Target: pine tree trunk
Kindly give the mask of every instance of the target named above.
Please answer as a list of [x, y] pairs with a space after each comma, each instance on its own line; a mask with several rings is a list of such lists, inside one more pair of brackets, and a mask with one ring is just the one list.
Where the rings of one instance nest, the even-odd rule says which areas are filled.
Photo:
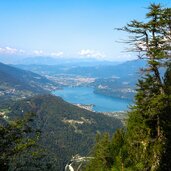
[[160, 135], [160, 119], [158, 114], [157, 116], [157, 136], [159, 139]]
[[164, 94], [164, 91], [162, 82], [158, 68], [155, 66], [153, 66], [153, 70], [156, 78], [156, 80], [160, 87], [160, 93], [163, 94]]
[[121, 171], [124, 171], [124, 165], [122, 161], [122, 166]]

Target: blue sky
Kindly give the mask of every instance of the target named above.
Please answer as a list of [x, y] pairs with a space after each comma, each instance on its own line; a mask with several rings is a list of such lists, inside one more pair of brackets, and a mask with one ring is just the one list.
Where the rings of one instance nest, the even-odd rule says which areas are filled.
[[120, 60], [125, 60], [133, 58], [134, 55], [123, 52], [126, 46], [115, 41], [126, 38], [126, 34], [121, 32], [115, 31], [114, 28], [123, 26], [131, 20], [136, 19], [143, 20], [146, 12], [147, 12], [146, 8], [151, 2], [160, 3], [168, 7], [171, 7], [171, 0], [155, 0], [153, 1], [145, 0], [74, 0], [0, 0], [0, 55], [9, 55], [13, 56], [17, 55], [30, 56], [40, 56], [68, 57], [92, 57], [101, 59]]

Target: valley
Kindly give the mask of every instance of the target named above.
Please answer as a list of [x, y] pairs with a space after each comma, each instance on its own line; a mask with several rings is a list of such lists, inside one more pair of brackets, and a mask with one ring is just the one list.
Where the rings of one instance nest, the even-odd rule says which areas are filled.
[[14, 120], [22, 119], [30, 113], [34, 116], [29, 126], [30, 127], [40, 131], [41, 135], [38, 142], [42, 147], [48, 151], [48, 155], [46, 154], [45, 160], [48, 162], [53, 162], [51, 167], [58, 170], [65, 167], [73, 155], [87, 156], [90, 152], [95, 142], [95, 138], [96, 134], [102, 134], [107, 131], [111, 135], [119, 128], [123, 127], [130, 106], [133, 102], [133, 98], [135, 86], [135, 82], [137, 78], [137, 73], [133, 71], [135, 70], [134, 61], [129, 62], [133, 69], [124, 73], [124, 68], [128, 64], [108, 65], [80, 66], [78, 65], [74, 66], [74, 64], [70, 66], [62, 65], [51, 66], [45, 65], [7, 65], [0, 63], [1, 66], [0, 71], [1, 80], [0, 91], [0, 113], [2, 125], [5, 122], [9, 123]]
[[1, 16], [0, 39], [0, 171], [7, 171], [171, 171], [171, 38], [171, 0], [137, 1], [104, 1], [80, 0], [51, 1], [43, 0], [39, 1], [31, 0], [26, 1], [16, 0], [0, 1]]
[[94, 93], [112, 97], [113, 98], [119, 98], [123, 99], [132, 100], [135, 94], [136, 83], [138, 78], [141, 73], [139, 72], [139, 68], [143, 68], [146, 64], [146, 62], [137, 60], [129, 61], [117, 64], [113, 64], [111, 61], [111, 64], [104, 62], [104, 64], [102, 63], [95, 62], [90, 65], [87, 65], [78, 60], [76, 64], [71, 62], [69, 64], [64, 60], [62, 64], [50, 65], [41, 64], [43, 65], [34, 64], [30, 64], [26, 65], [25, 64], [15, 65], [14, 66], [22, 69], [34, 72], [43, 76], [61, 86], [61, 88], [68, 87], [92, 87], [94, 92]]
[[[46, 156], [45, 159], [47, 163], [51, 163], [52, 170], [60, 170], [65, 167], [66, 163], [71, 159], [72, 155], [78, 154], [85, 157], [91, 150], [95, 142], [95, 138], [96, 134], [103, 134], [104, 132], [108, 132], [112, 135], [117, 129], [123, 127], [123, 118], [120, 117], [120, 110], [127, 110], [129, 100], [110, 97], [100, 94], [94, 93], [95, 85], [94, 85], [98, 78], [92, 75], [89, 76], [85, 74], [81, 75], [75, 74], [58, 73], [37, 72], [16, 67], [0, 63], [0, 78], [1, 76], [0, 85], [0, 126], [5, 125], [24, 118], [29, 114], [33, 115], [32, 122], [28, 123], [30, 128], [41, 132], [41, 135], [38, 141], [39, 147], [45, 149]], [[21, 156], [17, 156], [15, 163], [12, 167], [15, 167]], [[27, 163], [27, 157], [25, 162], [25, 160], [22, 155], [22, 161]], [[118, 111], [116, 112], [112, 113], [114, 111]]]
[[[133, 104], [136, 87], [136, 83], [139, 75], [139, 67], [145, 66], [145, 63], [135, 63], [138, 61], [130, 61], [121, 64], [113, 65], [76, 66], [56, 65], [49, 66], [47, 65], [7, 65], [0, 63], [1, 66], [0, 71], [1, 80], [0, 89], [0, 125], [4, 125], [25, 118], [29, 114], [33, 115], [32, 122], [28, 125], [30, 129], [38, 130], [40, 133], [38, 143], [40, 150], [44, 149], [46, 163], [51, 163], [50, 166], [52, 170], [66, 170], [79, 168], [81, 163], [82, 167], [89, 159], [89, 155], [95, 144], [97, 135], [102, 135], [106, 132], [108, 132], [110, 137], [119, 128], [123, 128], [126, 124], [130, 107]], [[28, 162], [27, 160], [30, 156], [26, 154], [23, 154], [27, 156], [24, 160], [24, 156], [17, 156], [15, 163], [11, 166], [16, 168], [17, 161]], [[71, 157], [76, 155], [81, 156], [79, 162]]]

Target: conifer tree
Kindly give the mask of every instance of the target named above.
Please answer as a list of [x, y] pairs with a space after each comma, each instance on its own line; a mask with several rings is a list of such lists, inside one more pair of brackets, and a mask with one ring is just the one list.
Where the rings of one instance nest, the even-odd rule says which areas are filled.
[[109, 135], [108, 133], [104, 133], [102, 136], [98, 135], [97, 134], [96, 140], [96, 144], [94, 148], [93, 154], [94, 158], [91, 162], [91, 164], [87, 167], [87, 171], [91, 170], [102, 171], [107, 171], [109, 167], [110, 169], [111, 164], [113, 164], [113, 163], [110, 157], [109, 145], [110, 143]]
[[[137, 83], [137, 92], [135, 98], [135, 104], [129, 112], [125, 132], [119, 133], [121, 134], [116, 133], [112, 141], [107, 144], [113, 153], [112, 159], [113, 163], [111, 170], [122, 170], [126, 171], [130, 170], [139, 171], [167, 171], [171, 170], [171, 146], [170, 148], [171, 140], [171, 69], [170, 65], [171, 61], [171, 8], [164, 8], [159, 4], [151, 4], [148, 9], [149, 11], [146, 15], [146, 22], [142, 22], [135, 20], [132, 21], [124, 27], [117, 30], [127, 31], [131, 35], [128, 42], [132, 46], [131, 50], [137, 52], [140, 59], [147, 61], [147, 67], [143, 69], [144, 75]], [[162, 67], [166, 72], [163, 80], [160, 68]]]
[[[149, 12], [146, 14], [147, 22], [140, 22], [135, 20], [133, 21], [125, 27], [120, 30], [122, 30], [133, 34], [133, 39], [129, 41], [134, 45], [135, 49], [139, 54], [140, 59], [144, 59], [148, 62], [148, 67], [144, 69], [145, 73], [144, 77], [140, 79], [137, 85], [137, 93], [135, 97], [135, 105], [130, 112], [127, 127], [127, 146], [129, 153], [130, 161], [134, 167], [134, 169], [141, 170], [160, 170], [161, 167], [164, 170], [168, 170], [170, 166], [168, 162], [161, 161], [163, 157], [167, 153], [166, 149], [168, 137], [167, 134], [168, 130], [164, 129], [169, 123], [166, 121], [170, 119], [170, 114], [171, 108], [168, 94], [166, 92], [168, 88], [165, 88], [165, 83], [160, 72], [160, 67], [164, 67], [167, 69], [171, 61], [170, 59], [171, 45], [171, 31], [170, 27], [171, 23], [171, 14], [169, 8], [162, 8], [160, 4], [151, 4], [149, 8]], [[167, 167], [163, 167], [163, 165], [167, 165]]]
[[162, 93], [164, 93], [161, 75], [160, 76], [159, 68], [170, 62], [171, 52], [171, 9], [169, 8], [162, 8], [160, 4], [151, 4], [148, 9], [150, 11], [146, 14], [147, 22], [142, 22], [135, 20], [132, 21], [124, 27], [117, 30], [127, 31], [130, 35], [131, 34], [129, 41], [127, 42], [130, 43], [132, 47], [131, 50], [139, 53], [139, 55], [138, 55], [140, 59], [145, 59], [148, 63], [149, 67], [144, 70], [144, 71], [153, 73], [156, 80], [156, 81], [160, 87], [161, 94]]
[[34, 130], [34, 129], [30, 127], [30, 124], [33, 120], [34, 114], [30, 113], [26, 113], [24, 118], [15, 120], [6, 120], [2, 118], [0, 118], [0, 154], [1, 152], [0, 159], [0, 170], [5, 171], [36, 170], [48, 170], [51, 168], [52, 164], [46, 161], [46, 155], [47, 155], [46, 151], [41, 148], [37, 143], [39, 137], [40, 131], [38, 130]]

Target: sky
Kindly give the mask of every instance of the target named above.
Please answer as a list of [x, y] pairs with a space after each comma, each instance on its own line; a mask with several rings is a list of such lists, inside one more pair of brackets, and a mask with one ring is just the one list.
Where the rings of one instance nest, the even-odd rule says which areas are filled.
[[48, 56], [64, 58], [98, 58], [96, 59], [119, 61], [132, 59], [136, 57], [136, 55], [131, 53], [125, 52], [127, 45], [117, 42], [126, 38], [128, 34], [117, 31], [114, 28], [122, 27], [134, 19], [144, 20], [147, 7], [150, 3], [160, 3], [167, 7], [171, 7], [171, 0], [155, 0], [151, 1], [147, 0], [0, 0], [0, 55], [23, 56]]

